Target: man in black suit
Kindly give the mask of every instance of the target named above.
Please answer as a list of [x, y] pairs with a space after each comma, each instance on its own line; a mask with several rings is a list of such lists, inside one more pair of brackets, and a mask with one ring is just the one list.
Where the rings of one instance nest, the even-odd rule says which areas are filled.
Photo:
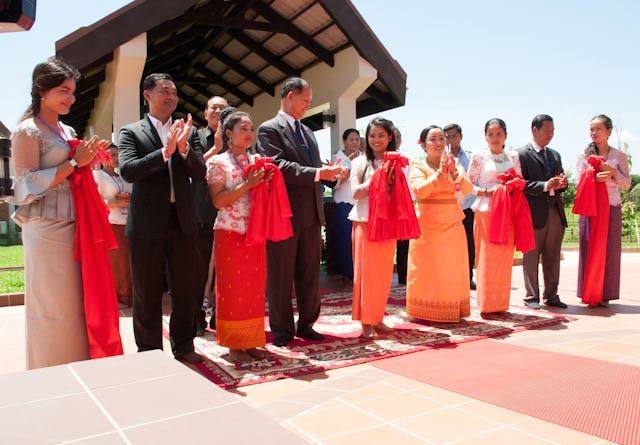
[[171, 75], [155, 73], [146, 77], [143, 83], [143, 96], [149, 107], [149, 112], [142, 120], [124, 127], [120, 130], [119, 147], [120, 168], [123, 179], [133, 184], [126, 229], [126, 234], [129, 240], [133, 290], [133, 314], [134, 334], [139, 351], [162, 349], [162, 315], [163, 275], [166, 263], [168, 269], [172, 303], [170, 326], [170, 338], [173, 355], [178, 359], [193, 363], [202, 361], [202, 357], [194, 352], [195, 321], [194, 314], [197, 297], [193, 284], [191, 264], [197, 227], [190, 180], [204, 179], [205, 167], [196, 131], [189, 116], [186, 123], [181, 119], [174, 121], [171, 116], [178, 104], [177, 91]]
[[[322, 166], [317, 142], [311, 130], [299, 121], [310, 107], [312, 92], [308, 82], [300, 78], [289, 78], [284, 83], [281, 94], [281, 107], [276, 117], [262, 124], [258, 130], [258, 148], [261, 154], [272, 158], [283, 174], [293, 215], [292, 219], [293, 237], [279, 242], [267, 242], [267, 295], [270, 325], [276, 346], [286, 346], [294, 336], [319, 341], [325, 337], [312, 328], [320, 313], [319, 274], [322, 247], [321, 226], [325, 223], [324, 216], [321, 181], [334, 181], [345, 174], [345, 169], [339, 166]], [[297, 329], [295, 325], [292, 304], [292, 291], [294, 285], [299, 316]]]
[[[211, 286], [213, 285], [212, 268], [210, 268], [214, 233], [213, 228], [217, 214], [217, 209], [213, 206], [206, 179], [192, 181], [198, 231], [196, 238], [196, 267], [194, 280], [198, 291], [198, 301], [196, 307], [196, 335], [200, 336], [204, 334], [206, 326], [205, 312], [203, 308], [204, 296], [208, 296], [210, 306], [215, 310], [215, 297], [211, 291]], [[205, 162], [214, 155], [226, 151], [222, 143], [222, 131], [220, 119], [220, 114], [222, 110], [229, 107], [228, 103], [223, 97], [213, 96], [208, 101], [203, 115], [207, 121], [207, 125], [197, 130], [200, 144], [204, 152], [203, 156]], [[215, 312], [210, 320], [210, 327], [215, 330]]]
[[562, 241], [567, 222], [560, 193], [567, 188], [567, 178], [564, 174], [560, 154], [547, 146], [553, 137], [554, 133], [553, 119], [547, 115], [542, 114], [534, 117], [532, 123], [533, 141], [518, 150], [519, 159], [523, 177], [526, 181], [524, 192], [530, 208], [534, 230], [535, 248], [523, 255], [523, 270], [526, 290], [525, 305], [530, 308], [539, 309], [540, 305], [538, 274], [538, 264], [541, 260], [544, 277], [544, 291], [543, 298], [546, 305], [562, 308], [568, 307], [560, 299], [557, 293], [559, 281], [561, 248]]

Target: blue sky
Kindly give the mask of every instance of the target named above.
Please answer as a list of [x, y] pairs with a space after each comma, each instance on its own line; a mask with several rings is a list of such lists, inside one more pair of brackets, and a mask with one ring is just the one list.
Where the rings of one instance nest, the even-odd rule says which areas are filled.
[[[397, 125], [403, 133], [403, 149], [412, 154], [418, 154], [417, 138], [421, 129], [430, 124], [459, 123], [463, 128], [463, 147], [474, 151], [486, 148], [482, 127], [489, 118], [502, 117], [508, 125], [507, 144], [515, 148], [525, 144], [531, 138], [530, 119], [539, 112], [549, 114], [555, 118], [556, 134], [551, 146], [562, 152], [565, 170], [573, 170], [577, 154], [589, 143], [588, 126], [590, 118], [601, 113], [609, 115], [617, 125], [622, 141], [629, 143], [633, 155], [640, 140], [640, 95], [638, 46], [640, 34], [636, 21], [640, 15], [640, 4], [629, 0], [600, 1], [586, 0], [541, 0], [534, 2], [499, 0], [473, 1], [396, 0], [392, 5], [382, 0], [352, 0], [376, 35], [408, 74], [406, 106], [382, 114]], [[82, 26], [89, 25], [129, 2], [124, 0], [38, 1], [36, 23], [30, 32], [0, 34], [4, 63], [0, 74], [4, 87], [0, 104], [0, 120], [11, 129], [15, 126], [29, 101], [30, 77], [34, 65], [54, 53], [55, 41]], [[363, 130], [371, 117], [358, 120], [357, 127]], [[321, 134], [318, 138], [328, 153], [328, 138]], [[640, 158], [636, 158], [635, 172], [640, 172]], [[618, 146], [617, 137], [610, 138], [611, 145]]]

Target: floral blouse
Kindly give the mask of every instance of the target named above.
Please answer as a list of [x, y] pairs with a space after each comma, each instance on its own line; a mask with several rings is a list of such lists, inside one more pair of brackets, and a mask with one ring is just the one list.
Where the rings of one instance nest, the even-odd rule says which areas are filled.
[[[253, 156], [245, 154], [238, 156], [233, 155], [230, 150], [221, 154], [212, 156], [207, 162], [207, 181], [209, 184], [218, 183], [224, 183], [224, 190], [229, 190], [241, 184], [245, 181], [243, 174], [243, 169], [253, 162]], [[214, 229], [226, 230], [236, 232], [240, 234], [245, 234], [247, 230], [250, 208], [250, 193], [248, 191], [235, 201], [219, 210], [214, 225]]]
[[[617, 206], [621, 205], [621, 201], [620, 188], [628, 190], [631, 184], [629, 169], [629, 164], [625, 153], [610, 146], [607, 156], [606, 162], [618, 171], [618, 176], [614, 179], [607, 179], [606, 183], [610, 206]], [[578, 182], [587, 165], [586, 161], [587, 157], [583, 152], [578, 157], [576, 172]]]
[[[475, 185], [474, 192], [477, 195], [478, 190], [489, 189], [501, 182], [497, 179], [499, 174], [513, 167], [517, 175], [522, 176], [518, 154], [515, 150], [506, 149], [500, 154], [494, 155], [488, 148], [482, 151], [473, 153], [471, 159], [467, 175], [471, 182]], [[475, 211], [484, 212], [489, 211], [490, 207], [491, 197], [483, 196], [477, 196], [471, 208]]]

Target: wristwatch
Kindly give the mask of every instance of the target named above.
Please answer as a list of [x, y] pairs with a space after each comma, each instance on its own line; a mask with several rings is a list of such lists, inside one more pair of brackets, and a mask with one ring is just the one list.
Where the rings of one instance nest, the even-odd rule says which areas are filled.
[[78, 164], [76, 160], [72, 158], [68, 160], [69, 164], [76, 170], [78, 169]]

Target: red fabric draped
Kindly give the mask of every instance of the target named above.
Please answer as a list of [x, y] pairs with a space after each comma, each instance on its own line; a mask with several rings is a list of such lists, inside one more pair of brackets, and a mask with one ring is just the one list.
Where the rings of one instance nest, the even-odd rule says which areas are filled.
[[[369, 188], [368, 239], [375, 242], [397, 239], [405, 240], [418, 238], [421, 233], [403, 169], [409, 163], [408, 159], [397, 152], [384, 152], [384, 163], [377, 169], [372, 178]], [[393, 182], [389, 185], [389, 177], [394, 176]]]
[[526, 183], [522, 177], [516, 175], [515, 170], [512, 168], [498, 175], [502, 183], [496, 190], [493, 195], [490, 208], [491, 215], [491, 221], [489, 229], [489, 242], [498, 245], [505, 245], [508, 241], [509, 226], [513, 224], [514, 228], [514, 241], [516, 250], [525, 253], [535, 248], [535, 241], [532, 221], [529, 206], [523, 191]]
[[[120, 336], [118, 303], [108, 254], [108, 250], [118, 248], [108, 218], [109, 211], [99, 193], [89, 166], [82, 166], [70, 176], [71, 189], [76, 211], [76, 227], [74, 251], [75, 260], [81, 262], [85, 316], [91, 359], [124, 354]], [[71, 159], [80, 140], [69, 140], [70, 150], [69, 159]]]
[[279, 241], [293, 237], [293, 232], [291, 222], [292, 213], [283, 176], [278, 167], [272, 163], [272, 159], [254, 155], [254, 163], [244, 168], [243, 172], [246, 177], [250, 171], [264, 170], [265, 175], [273, 171], [272, 180], [264, 181], [250, 191], [251, 206], [246, 236], [246, 245], [264, 244], [266, 240]]
[[601, 164], [605, 162], [605, 157], [590, 155], [587, 160], [587, 167], [581, 175], [572, 212], [588, 218], [589, 235], [587, 258], [585, 267], [582, 294], [582, 302], [593, 306], [602, 301], [608, 237], [609, 217], [609, 206], [608, 195], [605, 182], [596, 182], [596, 175]]

